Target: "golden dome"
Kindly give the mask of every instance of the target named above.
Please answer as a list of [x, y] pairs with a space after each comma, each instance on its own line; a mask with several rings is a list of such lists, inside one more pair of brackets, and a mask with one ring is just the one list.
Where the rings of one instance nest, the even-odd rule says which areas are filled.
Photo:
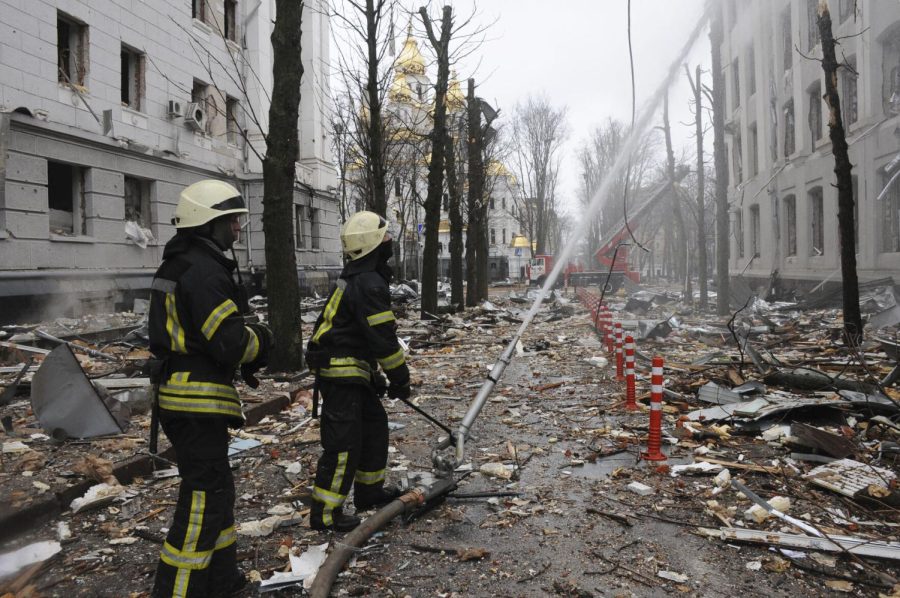
[[410, 24], [404, 45], [395, 63], [395, 70], [405, 73], [409, 73], [419, 75], [424, 75], [425, 71], [425, 60], [419, 50], [417, 42], [414, 39], [412, 33], [412, 24]]
[[509, 170], [505, 166], [502, 162], [495, 160], [491, 160], [487, 166], [487, 172], [488, 176], [510, 176], [511, 174]]
[[396, 102], [408, 102], [412, 100], [412, 91], [404, 73], [401, 71], [397, 71], [389, 92], [389, 99]]
[[452, 74], [448, 87], [446, 102], [447, 106], [450, 111], [456, 111], [464, 108], [466, 99], [461, 89], [459, 81], [457, 80], [455, 70]]

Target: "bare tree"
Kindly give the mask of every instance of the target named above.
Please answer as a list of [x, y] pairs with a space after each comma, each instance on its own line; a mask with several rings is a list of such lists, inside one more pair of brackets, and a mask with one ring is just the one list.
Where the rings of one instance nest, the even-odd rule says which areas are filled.
[[704, 179], [705, 171], [703, 152], [703, 134], [702, 113], [703, 109], [702, 100], [701, 66], [697, 65], [693, 80], [686, 64], [684, 64], [685, 72], [694, 94], [695, 130], [697, 153], [696, 190], [696, 210], [695, 214], [697, 226], [698, 273], [700, 297], [700, 309], [705, 312], [708, 308], [706, 233], [704, 202], [705, 198]]
[[723, 14], [724, 4], [720, 3], [712, 8], [713, 13], [711, 21], [710, 36], [712, 51], [712, 80], [711, 101], [713, 116], [715, 176], [716, 232], [717, 315], [727, 315], [730, 311], [730, 284], [729, 271], [730, 251], [729, 216], [727, 192], [728, 182], [727, 152], [725, 142], [725, 80], [720, 51], [724, 36]]
[[688, 240], [686, 227], [681, 208], [681, 200], [676, 187], [676, 163], [671, 138], [671, 129], [669, 121], [668, 102], [668, 95], [664, 96], [663, 129], [666, 146], [666, 169], [667, 177], [672, 185], [672, 194], [671, 198], [673, 211], [677, 228], [677, 265], [676, 272], [682, 278], [684, 299], [688, 303], [692, 303], [692, 287], [688, 269]]
[[523, 209], [538, 253], [545, 253], [547, 244], [547, 226], [555, 209], [555, 188], [558, 180], [557, 175], [560, 165], [562, 145], [567, 135], [566, 108], [554, 108], [546, 97], [529, 96], [524, 103], [517, 105], [514, 111], [512, 130], [512, 143], [515, 165], [525, 193]]
[[836, 176], [838, 193], [838, 217], [841, 258], [844, 334], [846, 342], [851, 346], [858, 346], [862, 340], [863, 332], [859, 301], [858, 277], [856, 266], [856, 253], [854, 202], [851, 173], [852, 165], [849, 158], [837, 85], [839, 64], [836, 59], [835, 49], [836, 41], [833, 36], [830, 13], [827, 2], [819, 2], [818, 24], [823, 52], [822, 66], [825, 76], [825, 100], [830, 112], [829, 129], [835, 161], [834, 171]]

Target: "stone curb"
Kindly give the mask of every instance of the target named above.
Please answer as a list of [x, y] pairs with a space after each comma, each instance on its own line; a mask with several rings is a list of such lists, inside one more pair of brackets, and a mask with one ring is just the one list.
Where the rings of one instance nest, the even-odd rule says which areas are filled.
[[[20, 509], [11, 511], [0, 516], [0, 542], [4, 542], [37, 527], [41, 524], [56, 517], [67, 510], [72, 500], [81, 496], [91, 487], [98, 482], [91, 480], [85, 480], [67, 487], [60, 492], [35, 501]], [[153, 459], [148, 454], [136, 456], [121, 463], [114, 468], [113, 474], [122, 485], [127, 484], [137, 477], [150, 475], [153, 470]], [[254, 425], [267, 416], [275, 414], [289, 407], [292, 401], [286, 396], [279, 396], [252, 406], [245, 413], [246, 425]], [[175, 459], [173, 447], [169, 447], [159, 454], [164, 458], [171, 460]]]

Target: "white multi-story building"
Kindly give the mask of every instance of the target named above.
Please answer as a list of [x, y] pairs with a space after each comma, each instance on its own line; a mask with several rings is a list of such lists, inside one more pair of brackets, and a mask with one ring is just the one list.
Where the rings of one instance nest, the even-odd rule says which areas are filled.
[[[207, 0], [139, 2], [120, 0], [0, 0], [0, 310], [11, 318], [26, 306], [55, 313], [110, 307], [147, 291], [165, 242], [175, 233], [170, 221], [182, 187], [203, 178], [225, 179], [242, 189], [251, 209], [250, 225], [236, 249], [242, 267], [265, 268], [261, 215], [262, 167], [254, 151], [265, 154], [264, 134], [272, 89], [272, 34], [274, 3], [243, 0]], [[337, 207], [333, 192], [336, 182], [327, 135], [329, 24], [324, 0], [307, 1], [303, 18], [303, 74], [299, 123], [300, 146], [295, 189], [296, 248], [301, 280], [308, 286], [327, 282], [327, 270], [340, 268]]]
[[[825, 279], [840, 283], [840, 264], [834, 163], [828, 129], [828, 108], [822, 98], [825, 87], [816, 17], [819, 0], [723, 1], [725, 36], [720, 51], [726, 79], [726, 122], [730, 167], [729, 201], [732, 207], [731, 273], [769, 281], [775, 271], [785, 287], [803, 287]], [[840, 40], [837, 57], [849, 66], [839, 70], [838, 88], [853, 170], [853, 183], [857, 215], [857, 258], [860, 281], [900, 275], [900, 181], [892, 180], [900, 170], [891, 164], [900, 149], [900, 3], [874, 0], [830, 0], [834, 36]]]

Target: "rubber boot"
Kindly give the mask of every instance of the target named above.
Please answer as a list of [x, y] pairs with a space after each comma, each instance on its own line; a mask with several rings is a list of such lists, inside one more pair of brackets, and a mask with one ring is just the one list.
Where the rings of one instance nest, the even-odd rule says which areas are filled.
[[335, 508], [332, 512], [332, 524], [326, 525], [323, 520], [324, 508], [323, 503], [315, 502], [311, 508], [310, 517], [310, 528], [314, 530], [325, 531], [347, 532], [353, 530], [361, 523], [361, 519], [357, 516], [344, 514], [342, 508]]
[[392, 485], [382, 485], [376, 486], [370, 485], [356, 484], [354, 488], [354, 504], [358, 512], [359, 511], [367, 510], [387, 504], [401, 496], [402, 492], [398, 486]]

